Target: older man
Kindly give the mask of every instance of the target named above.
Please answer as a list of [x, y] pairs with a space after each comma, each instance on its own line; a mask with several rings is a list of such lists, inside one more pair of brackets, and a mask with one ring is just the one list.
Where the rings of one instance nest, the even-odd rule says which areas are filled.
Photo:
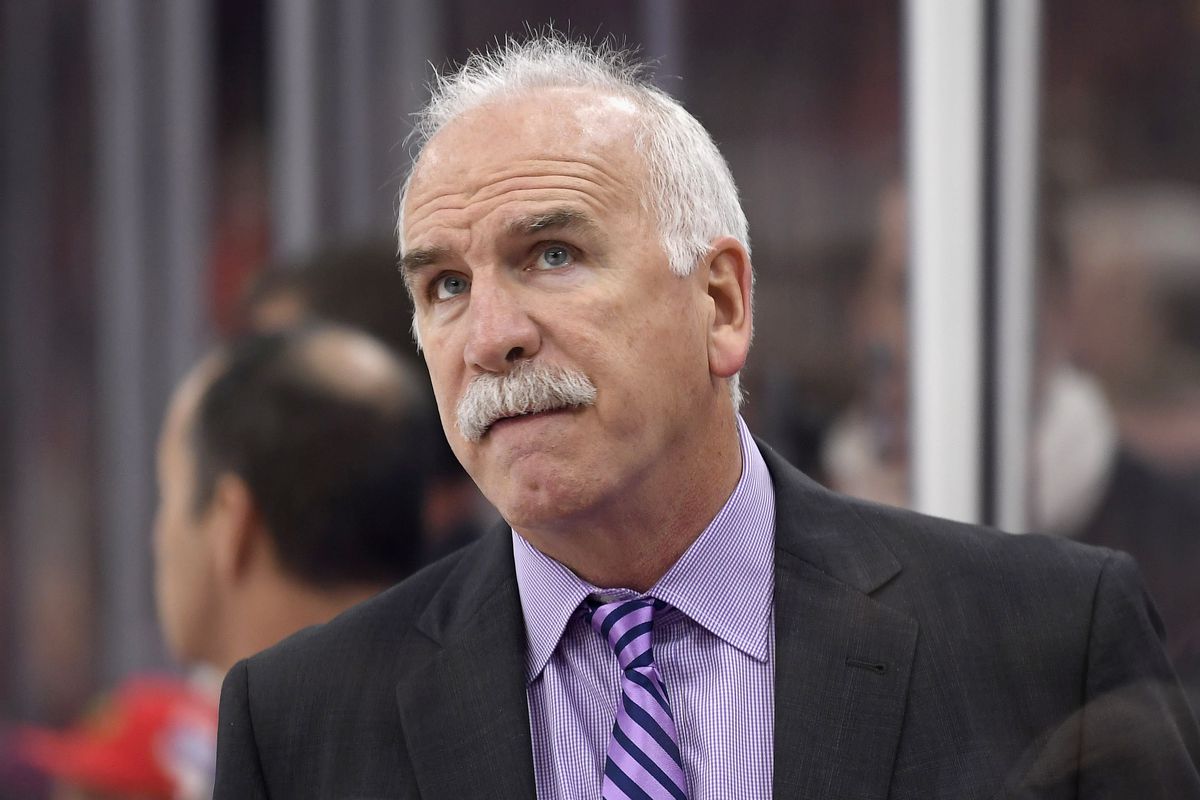
[[507, 523], [501, 530], [332, 622], [233, 668], [223, 690], [217, 797], [584, 798], [981, 797], [1028, 790], [1054, 796], [1200, 796], [1200, 735], [1181, 698], [1130, 559], [1039, 536], [1019, 539], [850, 500], [821, 490], [751, 437], [739, 417], [737, 379], [751, 339], [751, 274], [746, 225], [728, 167], [702, 126], [675, 102], [643, 81], [622, 55], [539, 37], [477, 58], [440, 83], [422, 121], [425, 139], [401, 202], [402, 262], [443, 423], [455, 452]]

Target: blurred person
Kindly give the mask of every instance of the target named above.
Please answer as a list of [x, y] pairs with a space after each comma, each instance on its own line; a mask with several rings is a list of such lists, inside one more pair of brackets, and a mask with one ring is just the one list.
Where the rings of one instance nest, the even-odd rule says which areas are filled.
[[237, 661], [308, 625], [321, 622], [407, 576], [418, 565], [420, 518], [428, 423], [414, 377], [384, 346], [360, 331], [330, 325], [314, 325], [277, 333], [251, 335], [237, 340], [202, 361], [181, 384], [171, 402], [159, 443], [160, 502], [155, 524], [156, 595], [165, 638], [172, 653], [182, 662], [208, 664], [222, 673]]
[[[1039, 249], [1037, 333], [1028, 519], [1032, 529], [1127, 552], [1135, 558], [1167, 628], [1167, 649], [1196, 709], [1200, 709], [1200, 523], [1200, 489], [1150, 463], [1121, 440], [1116, 417], [1100, 379], [1074, 364], [1071, 330], [1080, 331], [1078, 283], [1088, 284], [1094, 277], [1079, 278], [1068, 262], [1054, 223], [1048, 223]], [[832, 427], [822, 448], [825, 470], [832, 488], [874, 501], [905, 507], [910, 503], [908, 424], [909, 382], [906, 197], [902, 183], [892, 181], [880, 194], [877, 242], [854, 305], [854, 337], [863, 375], [859, 396]], [[1149, 333], [1149, 319], [1123, 326], [1119, 320], [1146, 318], [1144, 291], [1115, 293], [1101, 313], [1117, 332], [1103, 337], [1114, 342]], [[1136, 307], [1118, 311], [1119, 300]], [[1120, 349], [1142, 349], [1144, 345], [1121, 345]], [[1151, 335], [1151, 347], [1162, 339]]]
[[[4, 746], [19, 760], [54, 781], [48, 789], [50, 800], [196, 800], [211, 795], [212, 748], [216, 736], [217, 714], [212, 695], [193, 683], [169, 676], [140, 676], [128, 679], [94, 703], [92, 708], [72, 726], [63, 730], [21, 728], [10, 735]], [[27, 782], [24, 788], [32, 796], [44, 795]]]
[[1069, 313], [1068, 344], [1072, 357], [1099, 380], [1111, 401], [1121, 437], [1146, 457], [1174, 471], [1200, 480], [1200, 186], [1178, 183], [1134, 183], [1087, 191], [1071, 201], [1064, 215], [1065, 256], [1070, 266], [1066, 298]]
[[1200, 731], [1182, 699], [1131, 558], [1050, 536], [1014, 537], [837, 495], [816, 485], [751, 436], [741, 416], [739, 379], [752, 339], [751, 268], [746, 221], [728, 165], [701, 123], [644, 77], [627, 53], [547, 34], [474, 55], [461, 70], [439, 77], [419, 124], [424, 136], [400, 201], [401, 264], [415, 300], [415, 323], [450, 446], [505, 521], [491, 533], [354, 610], [232, 667], [222, 690], [216, 797], [664, 798], [1053, 796], [1066, 797], [1200, 797]]
[[321, 623], [412, 573], [419, 564], [421, 505], [432, 419], [416, 376], [380, 343], [365, 333], [339, 326], [312, 323], [282, 332], [246, 335], [218, 348], [189, 372], [172, 397], [160, 437], [158, 459], [160, 498], [154, 533], [156, 599], [167, 648], [181, 662], [198, 668], [195, 679], [186, 683], [165, 678], [132, 679], [114, 690], [76, 727], [63, 732], [25, 731], [16, 738], [20, 758], [55, 779], [55, 797], [186, 800], [211, 797], [216, 743], [216, 681], [234, 663], [304, 627]]
[[862, 377], [857, 397], [826, 433], [822, 447], [822, 471], [831, 487], [857, 497], [901, 507], [909, 505], [908, 461], [909, 443], [907, 221], [904, 185], [892, 180], [881, 191], [878, 206], [877, 235], [868, 265], [850, 307], [850, 334], [852, 350], [857, 354], [859, 373]]
[[[362, 329], [382, 342], [424, 378], [428, 372], [417, 352], [411, 329], [411, 300], [398, 269], [395, 245], [386, 241], [368, 241], [356, 244], [332, 247], [300, 260], [269, 266], [257, 276], [243, 297], [237, 315], [239, 330], [262, 331], [282, 330], [311, 320], [325, 320]], [[423, 507], [423, 563], [429, 563], [475, 540], [495, 519], [495, 513], [462, 468], [439, 431], [430, 436], [429, 470]], [[423, 389], [428, 392], [428, 380], [420, 380]]]

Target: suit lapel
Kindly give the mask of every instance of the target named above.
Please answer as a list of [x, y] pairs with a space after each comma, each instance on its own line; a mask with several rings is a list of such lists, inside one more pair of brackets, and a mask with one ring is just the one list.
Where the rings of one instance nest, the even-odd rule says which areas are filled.
[[513, 566], [507, 526], [474, 547], [431, 602], [417, 626], [430, 640], [428, 658], [412, 660], [415, 669], [398, 683], [397, 696], [407, 748], [422, 798], [426, 800], [470, 800], [474, 798], [523, 798], [535, 796], [530, 730], [525, 683], [525, 630]]
[[874, 531], [843, 501], [817, 486], [760, 443], [776, 488], [776, 695], [774, 796], [800, 798], [854, 797], [864, 800], [887, 797], [906, 704], [909, 674], [919, 628], [913, 619], [872, 599], [870, 595], [901, 571], [898, 561]]

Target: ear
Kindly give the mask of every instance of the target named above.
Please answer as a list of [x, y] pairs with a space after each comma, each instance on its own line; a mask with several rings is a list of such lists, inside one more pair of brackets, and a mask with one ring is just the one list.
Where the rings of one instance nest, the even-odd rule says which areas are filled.
[[242, 579], [249, 570], [256, 551], [261, 545], [260, 539], [264, 534], [253, 498], [244, 481], [234, 473], [223, 473], [218, 477], [208, 515], [212, 545], [214, 549], [214, 561], [218, 578], [224, 583], [234, 583]]
[[752, 333], [751, 289], [753, 280], [750, 258], [744, 246], [732, 237], [722, 237], [713, 243], [705, 263], [707, 270], [707, 294], [712, 303], [713, 316], [710, 324], [708, 338], [708, 353], [711, 374], [718, 377], [730, 378], [741, 370], [747, 359]]

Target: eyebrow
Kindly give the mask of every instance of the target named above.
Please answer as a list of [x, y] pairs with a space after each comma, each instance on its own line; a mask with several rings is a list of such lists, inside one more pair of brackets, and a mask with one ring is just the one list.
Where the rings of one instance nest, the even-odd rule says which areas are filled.
[[415, 272], [444, 260], [449, 256], [449, 251], [446, 247], [434, 247], [418, 248], [408, 251], [399, 259], [398, 266], [405, 283], [411, 290], [411, 282]]
[[541, 213], [519, 217], [508, 224], [507, 229], [510, 235], [529, 236], [553, 230], [580, 230], [590, 232], [598, 232], [601, 228], [592, 217], [581, 211], [567, 208], [560, 208]]

